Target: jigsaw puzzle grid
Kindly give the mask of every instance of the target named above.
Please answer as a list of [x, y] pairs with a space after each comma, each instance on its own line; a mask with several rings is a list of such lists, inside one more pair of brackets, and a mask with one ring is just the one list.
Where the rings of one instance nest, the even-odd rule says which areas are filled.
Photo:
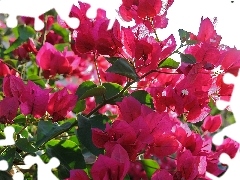
[[[9, 28], [13, 28], [17, 26], [17, 16], [23, 16], [36, 18], [35, 19], [34, 29], [38, 31], [44, 28], [44, 24], [39, 18], [39, 16], [52, 9], [55, 9], [58, 14], [72, 29], [76, 29], [81, 23], [77, 18], [73, 18], [69, 17], [69, 14], [73, 5], [77, 3], [76, 0], [41, 0], [41, 3], [37, 3], [40, 1], [34, 0], [0, 0], [0, 13], [6, 14], [10, 15], [9, 16], [6, 21]], [[240, 96], [238, 93], [240, 89], [240, 72], [237, 77], [236, 77], [231, 74], [226, 74], [223, 81], [227, 84], [234, 84], [234, 89], [231, 98], [229, 102], [218, 100], [217, 103], [217, 107], [222, 110], [228, 106], [230, 106], [235, 117], [236, 123], [232, 124], [216, 134], [213, 138], [213, 143], [217, 145], [221, 145], [225, 135], [236, 141], [240, 144], [240, 136], [237, 136], [240, 128], [240, 113], [238, 113], [238, 104], [240, 101]], [[104, 2], [95, 0], [81, 0], [81, 2], [87, 3], [91, 5], [91, 9], [87, 13], [88, 18], [92, 18], [96, 17], [97, 9], [100, 8], [106, 10], [107, 16], [110, 20], [108, 28], [109, 30], [111, 28], [114, 22], [118, 17], [117, 10], [120, 5], [121, 0], [114, 0], [114, 4], [112, 0], [104, 0]], [[51, 158], [49, 162], [45, 164], [38, 155], [34, 156], [29, 155], [24, 158], [24, 164], [31, 166], [37, 163], [38, 167], [38, 180], [49, 179], [54, 180], [58, 178], [52, 173], [52, 168], [56, 168], [61, 164], [57, 158]], [[229, 167], [227, 171], [224, 175], [220, 177], [216, 177], [208, 172], [207, 175], [208, 177], [214, 180], [227, 180], [233, 177], [240, 177], [240, 172], [238, 169], [238, 165], [240, 161], [240, 152], [238, 151], [235, 158], [231, 159], [227, 154], [222, 154], [220, 157], [220, 161], [223, 163], [228, 164]], [[5, 146], [14, 145], [15, 143], [13, 136], [14, 134], [14, 128], [10, 126], [4, 129], [4, 132], [6, 139], [0, 140], [0, 146]], [[0, 170], [5, 172], [8, 168], [8, 163], [4, 160], [0, 160]], [[20, 172], [16, 172], [13, 177], [14, 180], [24, 180], [24, 175]], [[113, 6], [107, 6], [110, 2]], [[22, 4], [29, 5], [27, 6], [22, 6]], [[117, 20], [121, 22], [121, 18]], [[37, 6], [34, 4], [38, 4]]]

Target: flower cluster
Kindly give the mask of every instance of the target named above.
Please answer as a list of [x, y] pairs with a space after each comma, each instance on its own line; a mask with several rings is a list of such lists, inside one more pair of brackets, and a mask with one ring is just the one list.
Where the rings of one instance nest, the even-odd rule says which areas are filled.
[[[1, 91], [0, 96], [0, 123], [16, 125], [18, 138], [15, 149], [10, 149], [17, 154], [13, 159], [7, 159], [11, 156], [3, 156], [14, 165], [21, 164], [21, 158], [30, 153], [41, 153], [43, 159], [58, 158], [61, 162], [56, 174], [60, 179], [73, 180], [81, 179], [106, 180], [141, 179], [188, 180], [207, 179], [206, 172], [219, 176], [227, 170], [227, 166], [219, 161], [219, 157], [222, 153], [226, 153], [233, 159], [240, 145], [230, 138], [225, 138], [223, 145], [217, 146], [212, 144], [212, 135], [225, 126], [231, 123], [232, 114], [229, 108], [221, 112], [216, 108], [215, 103], [218, 99], [229, 100], [234, 86], [223, 83], [223, 75], [230, 72], [236, 75], [240, 66], [240, 51], [221, 44], [221, 37], [214, 28], [214, 23], [208, 18], [201, 18], [198, 35], [179, 29], [181, 44], [178, 49], [175, 37], [171, 34], [161, 41], [157, 36], [156, 29], [168, 27], [167, 12], [174, 0], [122, 0], [122, 4], [119, 8], [119, 15], [126, 21], [134, 20], [136, 25], [132, 27], [122, 27], [117, 19], [111, 29], [107, 30], [109, 21], [104, 10], [99, 10], [95, 19], [90, 19], [85, 15], [90, 5], [79, 1], [79, 5], [72, 8], [70, 16], [78, 18], [82, 24], [76, 29], [72, 29], [61, 19], [52, 12], [41, 19], [45, 20], [46, 28], [36, 33], [32, 28], [33, 24], [32, 20], [24, 17], [20, 19], [23, 24], [18, 27], [18, 36], [9, 39], [9, 47], [0, 51], [5, 51], [5, 55], [0, 60]], [[173, 53], [180, 54], [181, 64], [170, 57]], [[0, 33], [7, 33], [6, 27], [2, 27]]]

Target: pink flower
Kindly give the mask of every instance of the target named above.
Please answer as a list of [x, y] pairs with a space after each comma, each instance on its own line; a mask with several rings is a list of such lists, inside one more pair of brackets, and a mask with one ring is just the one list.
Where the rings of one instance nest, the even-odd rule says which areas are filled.
[[130, 167], [130, 163], [128, 155], [124, 148], [120, 145], [118, 144], [114, 146], [112, 150], [109, 154], [111, 154], [109, 156], [103, 155], [100, 154], [98, 158], [94, 164], [91, 169], [91, 174], [93, 179], [96, 180], [107, 180], [111, 179], [118, 180], [123, 180], [127, 173]]
[[1, 101], [0, 102], [0, 122], [3, 123], [13, 124], [13, 119], [16, 117], [18, 108], [19, 107], [19, 103], [17, 98], [15, 97], [6, 97]]
[[4, 77], [10, 74], [10, 70], [8, 66], [4, 63], [3, 63], [1, 59], [0, 60], [0, 77]]
[[63, 53], [56, 50], [54, 46], [49, 43], [45, 43], [41, 48], [38, 53], [36, 57], [37, 64], [38, 64], [43, 71], [44, 76], [47, 78], [51, 75], [54, 76], [57, 74], [70, 74], [78, 65], [80, 61], [79, 57], [75, 56], [74, 53], [66, 51], [66, 49]]
[[202, 128], [204, 131], [208, 131], [212, 133], [217, 131], [220, 127], [222, 124], [222, 119], [221, 115], [217, 115], [215, 116], [209, 116], [205, 119], [203, 123]]
[[59, 121], [64, 119], [70, 111], [72, 111], [76, 104], [77, 100], [77, 96], [73, 94], [69, 94], [66, 88], [63, 88], [63, 89], [57, 92], [53, 93], [50, 97], [47, 108], [47, 112], [53, 117], [53, 122]]
[[25, 115], [32, 114], [35, 118], [39, 118], [43, 116], [46, 113], [47, 105], [48, 102], [50, 89], [43, 89], [31, 81], [28, 81], [28, 84], [27, 84], [22, 92], [22, 94], [20, 97], [20, 103], [21, 101], [20, 108], [21, 112]]

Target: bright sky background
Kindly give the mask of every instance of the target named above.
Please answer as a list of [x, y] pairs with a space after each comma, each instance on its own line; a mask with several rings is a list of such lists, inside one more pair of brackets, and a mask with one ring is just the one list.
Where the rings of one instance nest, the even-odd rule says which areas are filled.
[[[167, 28], [163, 29], [157, 31], [158, 36], [163, 40], [171, 34], [173, 34], [179, 46], [180, 43], [178, 33], [178, 29], [183, 29], [189, 32], [196, 34], [198, 33], [199, 27], [201, 20], [202, 15], [205, 19], [207, 17], [212, 20], [217, 16], [217, 23], [215, 28], [218, 34], [222, 36], [221, 44], [223, 44], [240, 49], [240, 0], [234, 0], [233, 4], [230, 0], [175, 0], [172, 6], [169, 8], [167, 16], [169, 20], [169, 24], [168, 24]], [[181, 61], [179, 55], [175, 54], [171, 57], [177, 61]]]
[[179, 41], [178, 34], [178, 29], [183, 29], [192, 33], [197, 34], [199, 28], [200, 22], [202, 15], [204, 18], [209, 17], [212, 21], [214, 17], [217, 17], [218, 21], [216, 28], [218, 34], [222, 36], [222, 40], [221, 43], [232, 47], [236, 46], [237, 49], [240, 49], [240, 0], [235, 0], [232, 4], [230, 0], [175, 0], [172, 6], [169, 8], [167, 17], [169, 18], [169, 23], [167, 28], [162, 30], [158, 31], [160, 38], [165, 38], [169, 33], [173, 33], [177, 41]]

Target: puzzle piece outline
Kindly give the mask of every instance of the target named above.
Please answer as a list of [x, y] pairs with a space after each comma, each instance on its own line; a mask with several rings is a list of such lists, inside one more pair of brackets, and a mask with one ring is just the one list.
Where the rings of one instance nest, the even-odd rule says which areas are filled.
[[39, 19], [39, 16], [49, 11], [50, 10], [54, 9], [57, 13], [71, 28], [75, 29], [79, 26], [80, 22], [80, 20], [74, 17], [69, 17], [71, 9], [76, 1], [77, 0], [41, 0], [41, 4], [39, 7], [39, 1], [35, 0], [0, 0], [0, 13], [3, 14], [7, 14], [10, 16], [6, 19], [6, 23], [9, 28], [13, 28], [17, 26], [17, 18], [18, 16], [31, 17], [35, 19], [34, 24], [34, 26], [35, 30], [39, 31], [43, 29], [44, 27], [44, 22]]

